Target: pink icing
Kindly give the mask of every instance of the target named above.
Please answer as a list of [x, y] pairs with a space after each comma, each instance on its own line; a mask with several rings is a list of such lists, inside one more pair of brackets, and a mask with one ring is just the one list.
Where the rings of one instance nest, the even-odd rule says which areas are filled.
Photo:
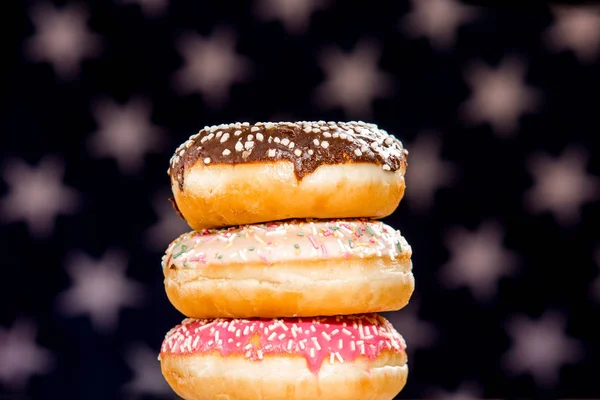
[[305, 357], [308, 368], [317, 375], [324, 360], [333, 363], [351, 362], [361, 356], [373, 360], [383, 351], [404, 352], [406, 348], [405, 341], [389, 322], [378, 314], [304, 318], [262, 319], [211, 319], [207, 320], [187, 319], [167, 333], [161, 348], [161, 354], [183, 354], [206, 353], [217, 351], [224, 357], [230, 354], [242, 355], [250, 360], [258, 362], [268, 355], [293, 354]]
[[411, 249], [399, 231], [379, 221], [354, 219], [350, 220], [318, 221], [287, 221], [264, 224], [249, 225], [224, 229], [214, 229], [185, 233], [170, 244], [162, 260], [162, 268], [200, 268], [205, 265], [214, 265], [258, 262], [268, 265], [284, 260], [297, 259], [313, 260], [334, 257], [344, 258], [355, 257], [365, 258], [372, 257], [387, 257], [394, 259], [400, 256], [411, 256]]

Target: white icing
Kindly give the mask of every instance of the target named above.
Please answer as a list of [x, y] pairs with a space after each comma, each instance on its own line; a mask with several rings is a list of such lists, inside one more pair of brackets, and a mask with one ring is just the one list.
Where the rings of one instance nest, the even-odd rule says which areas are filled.
[[393, 259], [401, 255], [410, 257], [412, 250], [399, 231], [379, 221], [365, 220], [337, 220], [335, 221], [295, 221], [250, 225], [235, 228], [206, 230], [199, 232], [190, 232], [182, 235], [170, 244], [162, 260], [164, 269], [167, 266], [178, 268], [197, 268], [209, 264], [214, 265], [236, 263], [261, 263], [268, 264], [292, 259], [303, 260], [310, 260], [340, 257], [388, 257]]

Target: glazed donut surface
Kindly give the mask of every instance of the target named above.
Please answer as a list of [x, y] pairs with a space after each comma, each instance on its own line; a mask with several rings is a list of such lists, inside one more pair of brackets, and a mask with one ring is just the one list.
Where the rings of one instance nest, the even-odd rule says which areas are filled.
[[336, 123], [314, 122], [232, 124], [206, 127], [182, 144], [171, 158], [169, 171], [175, 209], [195, 231], [205, 228], [231, 226], [294, 218], [342, 218], [359, 217], [380, 218], [390, 215], [397, 207], [405, 191], [404, 176], [407, 164], [407, 152], [400, 141], [375, 125], [362, 122]]
[[220, 319], [203, 320], [187, 319], [167, 333], [159, 357], [163, 374], [175, 392], [186, 399], [244, 398], [261, 399], [347, 399], [354, 398], [391, 400], [405, 385], [408, 372], [405, 341], [386, 319], [376, 314], [311, 318], [234, 320]]
[[411, 255], [412, 249], [400, 232], [380, 221], [354, 220], [315, 221], [295, 220], [186, 233], [171, 243], [162, 259], [166, 293], [173, 306], [188, 317], [201, 318], [227, 317], [231, 318], [307, 316], [368, 313], [398, 310], [407, 304], [414, 290]]

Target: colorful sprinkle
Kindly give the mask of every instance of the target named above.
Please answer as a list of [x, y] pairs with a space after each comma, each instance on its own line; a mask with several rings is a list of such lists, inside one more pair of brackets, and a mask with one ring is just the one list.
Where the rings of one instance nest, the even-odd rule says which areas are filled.
[[177, 258], [187, 251], [187, 246], [182, 244], [180, 252], [177, 252], [179, 253], [173, 255], [174, 260], [175, 259]]

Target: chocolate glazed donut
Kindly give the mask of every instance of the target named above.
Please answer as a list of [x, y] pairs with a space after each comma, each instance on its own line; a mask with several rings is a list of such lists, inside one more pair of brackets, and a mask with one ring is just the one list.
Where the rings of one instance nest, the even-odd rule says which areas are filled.
[[169, 170], [175, 208], [194, 230], [231, 226], [294, 218], [345, 218], [356, 217], [381, 218], [390, 215], [397, 207], [403, 196], [405, 188], [404, 172], [407, 166], [407, 152], [400, 141], [375, 125], [362, 122], [318, 122], [237, 123], [206, 127], [183, 143], [171, 158]]

